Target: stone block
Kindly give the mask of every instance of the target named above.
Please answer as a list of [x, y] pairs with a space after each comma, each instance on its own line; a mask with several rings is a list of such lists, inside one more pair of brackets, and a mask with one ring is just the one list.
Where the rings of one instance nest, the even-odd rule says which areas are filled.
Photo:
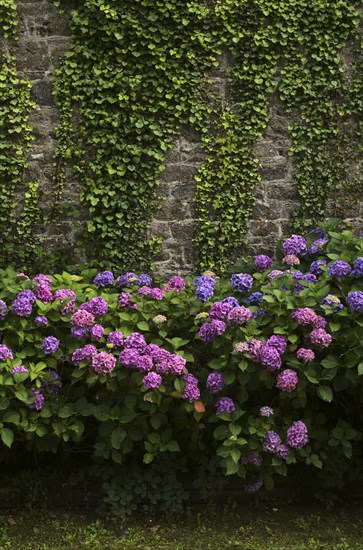
[[45, 40], [39, 40], [23, 37], [17, 42], [11, 44], [11, 52], [16, 58], [16, 64], [20, 73], [31, 80], [44, 78], [50, 68], [50, 62], [47, 44]]
[[38, 80], [32, 84], [31, 97], [38, 105], [43, 106], [54, 106], [54, 102], [52, 94], [53, 84], [53, 80]]

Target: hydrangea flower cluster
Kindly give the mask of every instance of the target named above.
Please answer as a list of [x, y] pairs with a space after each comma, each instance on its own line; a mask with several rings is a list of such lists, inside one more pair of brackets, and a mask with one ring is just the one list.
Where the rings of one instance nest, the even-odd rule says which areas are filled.
[[23, 295], [18, 295], [20, 294], [20, 292], [12, 303], [12, 309], [14, 314], [18, 316], [23, 316], [30, 315], [32, 312], [32, 303], [28, 297]]
[[249, 305], [261, 303], [263, 302], [263, 299], [264, 293], [258, 291], [253, 293], [242, 301], [248, 305]]
[[162, 383], [162, 376], [154, 372], [150, 372], [144, 376], [143, 380], [143, 384], [146, 389], [154, 389], [159, 387]]
[[13, 355], [12, 352], [6, 345], [0, 344], [0, 362], [2, 362], [6, 360], [7, 358], [12, 359], [13, 359]]
[[49, 371], [43, 371], [43, 380], [42, 378], [41, 386], [42, 390], [49, 394], [52, 393], [57, 393], [62, 387], [62, 383], [59, 375], [56, 371], [52, 370], [47, 370]]
[[363, 257], [360, 257], [355, 260], [352, 273], [353, 277], [358, 278], [363, 276]]
[[175, 294], [176, 293], [180, 292], [181, 290], [185, 289], [185, 282], [183, 278], [179, 276], [175, 276], [171, 278], [170, 278], [164, 288], [165, 291], [168, 291], [173, 290]]
[[[331, 312], [336, 312], [343, 308], [343, 305], [338, 297], [334, 295], [330, 294], [326, 295], [321, 301], [321, 304], [327, 313], [330, 311]], [[324, 327], [319, 327], [322, 328]]]
[[91, 314], [95, 317], [100, 317], [104, 315], [108, 312], [108, 304], [106, 300], [105, 300], [101, 297], [95, 297], [91, 299], [91, 300], [80, 305], [79, 310], [84, 310]]
[[274, 371], [280, 369], [282, 362], [281, 355], [276, 347], [270, 345], [266, 342], [261, 348], [259, 354], [260, 361], [262, 365], [266, 366], [270, 371]]
[[114, 276], [112, 272], [108, 271], [104, 271], [104, 272], [99, 273], [95, 276], [94, 280], [94, 284], [98, 287], [103, 287], [112, 285], [114, 281]]
[[216, 406], [216, 415], [226, 412], [226, 413], [230, 413], [234, 412], [236, 408], [234, 403], [232, 399], [228, 397], [222, 397], [217, 401]]
[[217, 337], [224, 333], [227, 327], [223, 321], [217, 320], [213, 320], [210, 322], [204, 323], [199, 330], [199, 336], [202, 341], [206, 343], [213, 341]]
[[[136, 304], [131, 301], [132, 297], [133, 296], [129, 293], [123, 292], [119, 295], [117, 302], [118, 306], [123, 309], [127, 310], [130, 309], [138, 309], [138, 308], [137, 304]], [[148, 289], [149, 287], [144, 286], [139, 289], [140, 291], [143, 289]]]
[[269, 430], [265, 436], [262, 441], [262, 447], [265, 452], [268, 452], [273, 454], [284, 461], [288, 457], [290, 452], [287, 446], [283, 444], [279, 435], [273, 430]]
[[218, 393], [223, 389], [224, 385], [224, 380], [223, 375], [219, 373], [214, 372], [209, 374], [206, 382], [206, 386], [209, 391], [214, 394]]
[[59, 347], [60, 343], [60, 340], [53, 336], [49, 336], [45, 338], [44, 339], [41, 345], [41, 348], [45, 354], [49, 355], [55, 353]]
[[122, 287], [138, 284], [138, 277], [135, 273], [131, 272], [128, 272], [116, 278], [116, 287], [119, 288], [124, 288]]
[[238, 274], [234, 274], [232, 275], [230, 280], [231, 286], [231, 288], [239, 291], [240, 292], [249, 292], [251, 289], [253, 285], [253, 278], [251, 275], [244, 273], [240, 273]]
[[296, 421], [287, 429], [287, 442], [290, 447], [294, 448], [299, 449], [306, 445], [308, 441], [308, 433], [306, 425], [301, 421]]
[[282, 263], [286, 263], [287, 265], [292, 266], [299, 265], [300, 263], [300, 261], [298, 257], [292, 254], [288, 255], [287, 255], [282, 259]]
[[286, 255], [305, 255], [307, 251], [307, 245], [306, 241], [302, 236], [298, 235], [291, 235], [283, 244], [283, 250]]
[[124, 340], [124, 336], [122, 332], [120, 331], [114, 331], [110, 332], [107, 338], [107, 345], [111, 346], [115, 348], [120, 348], [123, 344]]
[[254, 256], [254, 263], [258, 271], [262, 273], [263, 272], [268, 269], [272, 267], [273, 263], [273, 259], [266, 255], [256, 255], [258, 256]]
[[290, 369], [286, 369], [281, 371], [277, 377], [276, 383], [276, 387], [281, 390], [288, 392], [292, 392], [296, 387], [298, 383], [298, 376], [296, 372]]
[[98, 352], [95, 346], [91, 344], [86, 344], [86, 345], [80, 348], [76, 349], [73, 353], [71, 358], [73, 363], [78, 367], [80, 363], [84, 361], [89, 361], [92, 357], [98, 353]]
[[351, 272], [351, 266], [346, 262], [342, 260], [337, 260], [333, 262], [328, 266], [328, 274], [333, 277], [338, 278], [344, 277], [350, 274]]
[[317, 276], [321, 275], [323, 272], [324, 271], [320, 268], [323, 266], [326, 266], [327, 264], [326, 260], [317, 260], [312, 262], [309, 269], [310, 273], [311, 273]]
[[226, 302], [218, 301], [214, 303], [213, 303], [210, 310], [209, 315], [210, 319], [215, 320], [221, 320], [226, 319], [229, 313], [234, 307], [230, 302]]
[[314, 325], [317, 319], [317, 315], [313, 309], [309, 308], [298, 308], [291, 313], [291, 317], [301, 325], [305, 326], [308, 325]]
[[202, 275], [197, 277], [193, 283], [196, 288], [195, 293], [196, 298], [202, 301], [208, 301], [214, 294], [214, 290], [216, 286], [216, 282], [214, 278], [208, 275]]
[[95, 353], [97, 354], [92, 355], [90, 368], [99, 375], [104, 376], [110, 373], [115, 368], [116, 364], [116, 359], [113, 355], [106, 352]]
[[11, 374], [22, 373], [29, 373], [29, 369], [24, 366], [19, 365], [15, 365], [11, 370]]
[[263, 458], [259, 456], [255, 453], [250, 453], [246, 455], [244, 455], [241, 459], [241, 463], [246, 465], [247, 464], [251, 464], [256, 467], [260, 467], [261, 466], [263, 462]]
[[6, 317], [8, 313], [8, 311], [7, 304], [2, 300], [0, 300], [0, 320], [4, 320]]
[[48, 321], [47, 317], [43, 316], [36, 316], [34, 320], [35, 325], [38, 326], [46, 326], [48, 325]]
[[354, 311], [361, 313], [363, 312], [363, 291], [353, 291], [348, 294], [346, 298], [346, 301], [349, 307]]
[[298, 359], [303, 361], [304, 362], [309, 362], [315, 359], [315, 354], [313, 350], [305, 348], [301, 348], [297, 350], [296, 355]]
[[149, 286], [152, 284], [153, 280], [151, 276], [143, 273], [144, 274], [140, 274], [137, 279], [137, 283], [140, 287], [143, 286]]
[[310, 342], [320, 348], [325, 348], [329, 346], [332, 340], [332, 336], [328, 333], [322, 328], [315, 328], [310, 334]]
[[27, 409], [28, 408], [32, 410], [41, 410], [44, 404], [45, 399], [42, 393], [40, 392], [35, 388], [31, 388], [31, 392], [34, 394], [35, 398], [34, 402], [30, 404], [27, 405]]
[[65, 315], [74, 311], [76, 302], [76, 296], [74, 292], [70, 289], [59, 289], [54, 292], [53, 301], [59, 301], [63, 307], [60, 307], [60, 310], [63, 315]]
[[262, 406], [259, 411], [261, 416], [266, 417], [270, 417], [274, 415], [274, 411], [271, 407], [267, 406]]

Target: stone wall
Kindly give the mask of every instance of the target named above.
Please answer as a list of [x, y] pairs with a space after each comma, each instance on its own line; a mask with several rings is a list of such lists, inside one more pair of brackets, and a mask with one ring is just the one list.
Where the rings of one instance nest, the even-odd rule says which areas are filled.
[[[52, 85], [56, 68], [63, 53], [68, 49], [70, 42], [67, 14], [60, 15], [50, 0], [35, 1], [19, 0], [17, 7], [20, 21], [19, 41], [8, 46], [15, 57], [19, 71], [32, 82], [32, 96], [37, 105], [31, 117], [35, 137], [29, 156], [29, 166], [25, 173], [25, 181], [38, 180], [43, 193], [42, 206], [46, 214], [51, 204], [52, 192], [52, 157], [55, 146], [55, 128], [58, 123], [58, 114], [52, 101]], [[163, 274], [190, 272], [195, 264], [195, 258], [192, 241], [196, 223], [196, 215], [193, 207], [194, 177], [203, 159], [198, 136], [185, 129], [166, 158], [166, 167], [161, 179], [160, 194], [164, 199], [150, 227], [150, 235], [161, 235], [164, 239], [163, 249], [157, 258], [156, 269]], [[270, 114], [268, 126], [255, 148], [261, 167], [262, 180], [256, 191], [257, 201], [249, 227], [248, 238], [255, 252], [273, 253], [276, 244], [286, 231], [286, 226], [290, 215], [299, 205], [297, 192], [293, 183], [291, 158], [287, 155], [290, 144], [287, 128], [287, 119], [277, 98], [273, 97], [270, 106]], [[61, 223], [39, 228], [49, 249], [62, 245], [73, 246], [72, 221], [65, 219]], [[211, 85], [217, 88], [223, 96], [226, 92], [225, 68], [226, 60], [222, 59], [219, 69], [210, 74]], [[81, 186], [69, 174], [65, 183], [64, 201], [76, 204]], [[356, 216], [362, 216], [362, 206], [356, 212]]]

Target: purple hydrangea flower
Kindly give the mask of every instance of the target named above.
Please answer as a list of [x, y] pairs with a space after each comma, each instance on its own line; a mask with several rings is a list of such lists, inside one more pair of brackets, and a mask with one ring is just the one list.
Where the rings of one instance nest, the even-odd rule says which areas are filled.
[[209, 374], [206, 382], [206, 386], [209, 391], [214, 394], [218, 393], [223, 389], [224, 385], [224, 380], [223, 375], [219, 373], [214, 372]]
[[31, 388], [31, 390], [35, 397], [35, 401], [32, 403], [27, 405], [27, 409], [28, 408], [32, 410], [41, 410], [43, 406], [45, 400], [43, 395], [35, 388]]
[[164, 288], [165, 291], [175, 290], [173, 291], [178, 292], [185, 288], [185, 282], [183, 278], [179, 276], [174, 276], [168, 280], [167, 284]]
[[299, 449], [306, 445], [308, 441], [308, 433], [306, 425], [301, 421], [294, 421], [287, 431], [287, 442], [289, 446], [294, 448]]
[[297, 350], [296, 355], [298, 359], [304, 361], [304, 362], [308, 362], [312, 361], [315, 357], [315, 354], [313, 350], [304, 348], [301, 348]]
[[201, 301], [208, 301], [214, 295], [214, 291], [212, 286], [202, 285], [198, 286], [197, 287], [195, 293], [196, 298]]
[[292, 254], [288, 254], [290, 255], [286, 255], [282, 260], [282, 263], [286, 263], [287, 265], [292, 266], [299, 265], [300, 263], [300, 261], [298, 257]]
[[186, 372], [186, 361], [184, 358], [177, 354], [171, 354], [169, 366], [169, 372], [177, 376], [181, 375]]
[[279, 458], [283, 460], [286, 460], [290, 454], [290, 450], [289, 449], [286, 445], [282, 444], [280, 444], [276, 449], [275, 453], [274, 454]]
[[273, 347], [277, 350], [280, 355], [284, 353], [286, 351], [287, 343], [286, 338], [282, 335], [273, 335], [267, 340], [266, 345]]
[[268, 269], [272, 267], [273, 263], [273, 261], [269, 256], [265, 255], [256, 255], [258, 256], [254, 256], [254, 262], [257, 269], [261, 273]]
[[43, 316], [36, 316], [34, 320], [35, 325], [40, 326], [46, 326], [48, 325], [48, 321], [47, 317]]
[[327, 264], [326, 260], [317, 260], [312, 262], [309, 269], [310, 273], [311, 273], [317, 276], [321, 275], [323, 272], [324, 271], [320, 268], [323, 266], [326, 266]]
[[317, 315], [313, 309], [309, 308], [298, 308], [291, 313], [291, 317], [301, 325], [305, 326], [306, 325], [312, 324], [313, 325], [317, 318]]
[[271, 407], [267, 406], [262, 406], [259, 411], [261, 416], [266, 417], [270, 417], [274, 415], [274, 411]]
[[333, 262], [328, 266], [328, 272], [330, 276], [338, 278], [348, 276], [351, 272], [351, 266], [346, 262], [342, 260], [337, 260]]
[[32, 305], [35, 303], [36, 299], [36, 297], [34, 293], [30, 290], [22, 290], [24, 291], [20, 291], [17, 295], [16, 298], [24, 298], [28, 300]]
[[137, 359], [136, 365], [136, 369], [140, 371], [141, 372], [148, 372], [152, 369], [153, 365], [153, 358], [147, 355], [140, 355]]
[[77, 366], [81, 363], [81, 362], [90, 360], [93, 356], [97, 354], [98, 352], [95, 346], [91, 344], [87, 344], [81, 348], [76, 349], [73, 353], [71, 359], [73, 363]]
[[260, 357], [260, 353], [262, 348], [265, 344], [266, 343], [262, 341], [255, 338], [252, 338], [248, 343], [248, 354], [252, 362], [260, 362], [261, 358]]
[[160, 374], [164, 374], [170, 372], [170, 368], [172, 361], [172, 354], [165, 350], [160, 349], [160, 350], [156, 357], [154, 357], [155, 365], [155, 370]]
[[155, 300], [162, 300], [164, 297], [164, 292], [162, 289], [158, 288], [152, 288], [149, 294], [150, 297]]
[[263, 301], [263, 299], [264, 293], [260, 292], [257, 292], [253, 293], [242, 301], [248, 305], [262, 303]]
[[283, 244], [283, 250], [286, 255], [297, 255], [301, 254], [302, 255], [306, 254], [307, 250], [307, 245], [305, 240], [302, 236], [298, 235], [291, 235]]
[[325, 318], [319, 315], [317, 315], [317, 317], [313, 324], [313, 327], [316, 328], [320, 328], [325, 329], [327, 324], [327, 322]]
[[76, 300], [76, 295], [73, 290], [66, 288], [68, 289], [59, 289], [55, 291], [53, 298], [54, 301], [59, 301], [63, 304], [65, 300], [70, 299], [70, 302], [75, 302]]
[[352, 273], [353, 277], [357, 278], [363, 276], [363, 257], [360, 257], [355, 260]]
[[197, 385], [193, 384], [189, 384], [187, 383], [184, 388], [182, 396], [185, 399], [189, 399], [187, 400], [191, 403], [199, 399], [200, 395], [200, 391]]
[[94, 297], [88, 302], [86, 302], [80, 305], [79, 310], [84, 310], [90, 313], [96, 317], [100, 317], [106, 314], [108, 310], [108, 302], [101, 297]]
[[18, 366], [14, 366], [11, 370], [11, 374], [22, 373], [28, 373], [29, 371], [26, 367], [19, 365], [21, 366], [16, 365]]
[[223, 305], [225, 303], [227, 303], [235, 307], [239, 306], [239, 302], [238, 301], [235, 297], [231, 296], [227, 297], [222, 300]]
[[260, 362], [270, 370], [272, 371], [280, 369], [282, 363], [280, 355], [276, 348], [266, 344], [261, 347], [260, 352]]
[[56, 352], [59, 347], [60, 343], [60, 340], [53, 336], [47, 336], [43, 341], [41, 345], [41, 348], [45, 354], [52, 354]]
[[219, 301], [212, 304], [209, 315], [211, 319], [213, 319], [222, 320], [226, 318], [228, 314], [233, 308], [232, 304], [225, 302], [223, 302]]
[[49, 286], [52, 284], [52, 279], [49, 277], [43, 274], [38, 274], [33, 278], [33, 282], [34, 281], [40, 285]]
[[235, 405], [232, 399], [228, 397], [222, 397], [217, 401], [216, 406], [216, 413], [217, 415], [225, 412], [227, 413], [231, 413], [235, 411]]
[[277, 449], [281, 444], [281, 439], [279, 435], [275, 432], [271, 430], [269, 430], [264, 438], [263, 437], [262, 443], [262, 447], [265, 452], [275, 453]]
[[127, 348], [133, 348], [139, 350], [139, 352], [143, 352], [147, 345], [144, 337], [141, 333], [134, 332], [125, 339], [124, 343], [124, 347]]
[[266, 276], [270, 279], [273, 280], [277, 278], [278, 276], [285, 275], [284, 271], [278, 270], [273, 270]]
[[112, 285], [114, 281], [114, 276], [112, 272], [108, 271], [104, 271], [104, 272], [99, 273], [95, 276], [94, 280], [94, 284], [98, 287], [102, 287]]
[[348, 294], [346, 298], [346, 301], [349, 307], [354, 311], [361, 313], [363, 312], [363, 292], [361, 291], [353, 291]]
[[[330, 294], [329, 294], [323, 298], [320, 302], [322, 306], [326, 306], [328, 307], [323, 309], [326, 309], [333, 311], [331, 312], [336, 312], [343, 308], [343, 305], [338, 297], [334, 295]], [[324, 327], [319, 327], [322, 328]]]
[[123, 350], [122, 350], [119, 357], [120, 362], [125, 366], [129, 368], [136, 368], [137, 363], [140, 355], [139, 350], [131, 348], [127, 348]]
[[12, 303], [12, 309], [15, 315], [22, 316], [28, 315], [31, 314], [32, 310], [32, 305], [29, 300], [25, 297], [19, 298], [18, 296]]
[[90, 329], [89, 333], [92, 339], [97, 341], [101, 340], [104, 334], [104, 329], [102, 325], [96, 324]]
[[123, 344], [124, 340], [124, 336], [122, 332], [120, 331], [114, 331], [110, 332], [107, 338], [107, 344], [108, 344], [112, 345], [115, 349], [120, 348]]
[[204, 286], [208, 286], [212, 288], [214, 290], [216, 286], [216, 282], [214, 278], [210, 276], [206, 275], [201, 275], [196, 278], [193, 283], [195, 287]]
[[77, 339], [81, 339], [85, 337], [88, 333], [89, 332], [89, 328], [85, 327], [81, 327], [73, 326], [71, 329], [71, 334]]
[[320, 238], [322, 239], [315, 240], [310, 246], [307, 251], [307, 253], [311, 256], [324, 253], [322, 247], [328, 242], [328, 238]]
[[312, 343], [313, 344], [321, 348], [325, 348], [329, 346], [332, 340], [332, 336], [323, 329], [321, 328], [317, 328], [312, 331], [310, 335], [310, 339]]
[[118, 277], [116, 281], [116, 286], [117, 288], [121, 288], [125, 286], [129, 286], [131, 285], [138, 284], [138, 277], [135, 273], [131, 272], [128, 272]]
[[251, 275], [243, 273], [238, 273], [240, 274], [234, 274], [232, 275], [230, 280], [231, 286], [232, 289], [236, 289], [240, 292], [249, 292], [251, 289], [253, 285], [253, 278]]
[[162, 376], [154, 372], [150, 372], [145, 376], [143, 377], [143, 381], [142, 381], [145, 388], [150, 389], [154, 389], [159, 387], [162, 383]]
[[6, 358], [13, 359], [13, 355], [12, 352], [6, 345], [0, 344], [0, 361], [2, 362], [6, 360]]
[[51, 302], [53, 299], [53, 295], [51, 290], [49, 286], [44, 284], [40, 284], [34, 291], [34, 294], [37, 300], [38, 300], [45, 304]]
[[298, 384], [298, 376], [296, 372], [290, 369], [285, 369], [277, 375], [276, 387], [281, 390], [288, 392], [292, 392]]
[[88, 312], [84, 309], [79, 309], [79, 310], [75, 312], [72, 316], [71, 321], [73, 325], [84, 328], [85, 327], [91, 327], [94, 323], [95, 319], [93, 314]]
[[105, 352], [101, 352], [93, 355], [92, 354], [91, 369], [92, 370], [102, 376], [106, 375], [112, 371], [115, 367], [116, 363], [116, 358], [112, 355]]
[[[124, 309], [128, 309], [132, 308], [137, 304], [133, 304], [131, 300], [132, 296], [132, 294], [124, 292], [122, 292], [119, 296], [117, 302], [118, 306]], [[146, 289], [148, 287], [141, 287], [139, 290], [139, 294], [142, 289]]]
[[7, 304], [2, 300], [0, 300], [0, 320], [4, 320], [6, 318], [8, 311]]
[[43, 379], [41, 383], [41, 386], [42, 390], [49, 394], [50, 393], [55, 393], [59, 391], [62, 387], [62, 383], [59, 375], [56, 371], [52, 370], [45, 370], [47, 371], [43, 371]]
[[248, 453], [250, 454], [244, 455], [241, 459], [241, 463], [244, 464], [251, 464], [256, 467], [260, 467], [261, 466], [263, 462], [263, 458], [254, 453]]
[[210, 342], [214, 340], [218, 336], [224, 333], [226, 329], [226, 325], [223, 321], [217, 320], [213, 320], [209, 323], [205, 323], [200, 327], [199, 334], [200, 339], [204, 342]]
[[198, 380], [193, 374], [189, 373], [182, 376], [184, 382], [188, 385], [198, 385]]
[[248, 352], [248, 342], [244, 341], [246, 342], [239, 342], [234, 345], [233, 351], [239, 353], [243, 353]]
[[151, 285], [153, 280], [151, 276], [143, 273], [139, 275], [137, 279], [137, 284], [140, 286], [149, 286]]
[[249, 309], [244, 307], [245, 306], [238, 306], [234, 308], [228, 313], [228, 321], [233, 324], [238, 324], [240, 325], [244, 323], [250, 319], [252, 315], [252, 313]]
[[[139, 296], [143, 298], [148, 295], [149, 295], [152, 289], [151, 287], [147, 286], [143, 286], [139, 288], [138, 291], [137, 290]], [[131, 294], [124, 293], [122, 294], [127, 294], [131, 299]]]

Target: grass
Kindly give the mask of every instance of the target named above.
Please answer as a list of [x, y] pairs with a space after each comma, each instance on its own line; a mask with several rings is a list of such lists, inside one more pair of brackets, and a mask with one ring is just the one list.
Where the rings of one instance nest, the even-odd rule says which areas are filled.
[[249, 506], [221, 512], [217, 510], [197, 510], [188, 517], [155, 519], [143, 518], [122, 523], [108, 524], [98, 519], [74, 512], [37, 510], [10, 512], [0, 514], [0, 550], [78, 550], [82, 549], [103, 550], [126, 550], [130, 549], [155, 550], [220, 550], [229, 549], [252, 550], [329, 550], [363, 549], [363, 507], [346, 507], [331, 512], [313, 505], [308, 507], [286, 506], [278, 508], [264, 504], [258, 508]]

